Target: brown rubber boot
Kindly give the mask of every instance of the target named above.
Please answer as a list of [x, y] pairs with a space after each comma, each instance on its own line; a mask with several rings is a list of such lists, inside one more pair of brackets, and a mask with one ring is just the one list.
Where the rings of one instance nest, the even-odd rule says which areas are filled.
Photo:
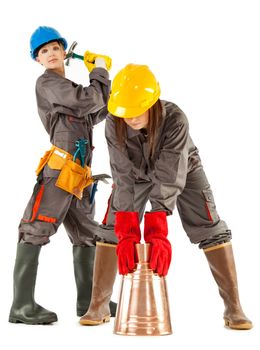
[[241, 330], [247, 330], [253, 327], [252, 323], [245, 315], [242, 309], [239, 298], [237, 279], [235, 264], [231, 242], [226, 242], [228, 243], [221, 244], [211, 247], [204, 249], [204, 251], [214, 278], [219, 288], [219, 292], [224, 302], [225, 306], [224, 318], [226, 326], [232, 329]]
[[112, 294], [114, 281], [116, 276], [117, 270], [117, 264], [116, 245], [109, 244], [105, 243], [97, 242], [96, 245], [96, 250], [94, 266], [93, 279], [92, 296], [89, 308], [85, 315], [80, 318], [80, 324], [85, 325], [98, 325], [110, 321], [110, 313], [109, 302]]

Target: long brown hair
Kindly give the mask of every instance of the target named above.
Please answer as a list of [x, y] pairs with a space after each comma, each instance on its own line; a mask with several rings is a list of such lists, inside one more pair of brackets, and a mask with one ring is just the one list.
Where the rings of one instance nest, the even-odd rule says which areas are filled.
[[[157, 135], [158, 129], [161, 122], [162, 112], [162, 107], [160, 99], [158, 99], [156, 103], [149, 109], [149, 117], [147, 129], [147, 133], [149, 149], [149, 157], [153, 157], [155, 150]], [[115, 126], [116, 136], [122, 148], [125, 144], [126, 140], [126, 136], [127, 124], [125, 123], [123, 118], [121, 118], [115, 117]]]

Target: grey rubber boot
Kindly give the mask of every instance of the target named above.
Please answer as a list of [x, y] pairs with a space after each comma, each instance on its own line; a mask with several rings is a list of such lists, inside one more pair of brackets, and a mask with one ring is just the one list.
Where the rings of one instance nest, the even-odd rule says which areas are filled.
[[36, 324], [49, 324], [57, 321], [57, 316], [55, 313], [48, 310], [37, 304], [34, 299], [34, 293], [37, 273], [38, 265], [38, 259], [41, 247], [28, 244], [24, 244], [18, 243], [17, 248], [17, 252], [13, 276], [14, 280], [14, 292], [13, 303], [10, 311], [9, 322], [15, 323]]
[[[82, 317], [88, 309], [91, 299], [92, 290], [93, 268], [94, 264], [95, 252], [96, 247], [78, 246], [73, 246], [73, 253], [74, 271], [75, 279], [77, 290], [77, 306], [76, 304], [77, 312], [77, 316]], [[116, 313], [117, 304], [111, 301], [109, 302], [111, 316], [114, 317]]]

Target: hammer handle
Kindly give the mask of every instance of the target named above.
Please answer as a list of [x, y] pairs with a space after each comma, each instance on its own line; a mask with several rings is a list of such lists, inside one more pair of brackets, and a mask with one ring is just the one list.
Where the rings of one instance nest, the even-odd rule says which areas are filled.
[[73, 53], [72, 54], [72, 58], [76, 58], [79, 59], [84, 60], [84, 56]]

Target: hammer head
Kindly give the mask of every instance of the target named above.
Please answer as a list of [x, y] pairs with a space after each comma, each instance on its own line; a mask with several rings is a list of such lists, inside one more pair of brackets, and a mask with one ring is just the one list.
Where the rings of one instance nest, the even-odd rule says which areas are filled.
[[66, 56], [66, 59], [65, 57], [66, 63], [65, 63], [68, 67], [70, 62], [71, 57], [72, 59], [73, 57], [74, 50], [77, 44], [77, 43], [75, 40], [70, 47]]
[[111, 176], [107, 174], [99, 174], [97, 175], [92, 175], [92, 180], [93, 178], [94, 182], [100, 181], [100, 180], [107, 184], [109, 183], [107, 182], [109, 181], [105, 180], [111, 178]]

